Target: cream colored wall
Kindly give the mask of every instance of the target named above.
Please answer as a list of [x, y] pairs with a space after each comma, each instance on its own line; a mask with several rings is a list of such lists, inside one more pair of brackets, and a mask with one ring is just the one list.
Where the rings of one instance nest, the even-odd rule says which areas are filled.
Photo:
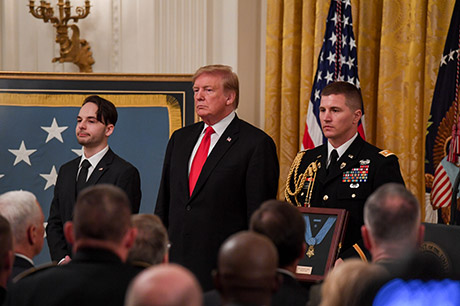
[[[96, 62], [93, 66], [93, 72], [110, 73], [191, 73], [204, 64], [219, 63], [231, 65], [240, 77], [241, 101], [238, 112], [239, 116], [259, 127], [263, 127], [263, 107], [265, 12], [266, 0], [91, 0], [91, 15], [77, 23], [80, 29], [81, 37], [89, 42]], [[70, 63], [51, 63], [51, 59], [59, 55], [59, 46], [54, 42], [55, 30], [53, 26], [33, 17], [28, 11], [27, 0], [0, 0], [0, 35], [0, 70], [7, 71], [70, 72], [78, 72], [78, 68]], [[71, 0], [74, 14], [76, 6], [84, 5], [84, 0]], [[54, 7], [57, 0], [48, 0]]]

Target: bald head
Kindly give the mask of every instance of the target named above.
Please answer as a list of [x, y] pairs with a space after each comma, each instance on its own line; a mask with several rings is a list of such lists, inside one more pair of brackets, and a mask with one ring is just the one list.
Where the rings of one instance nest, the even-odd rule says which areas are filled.
[[202, 292], [197, 280], [189, 271], [181, 266], [174, 264], [160, 264], [146, 269], [135, 278], [128, 289], [125, 302], [125, 306], [154, 306], [158, 305], [165, 306], [202, 306]]
[[218, 257], [218, 272], [216, 276], [216, 286], [221, 293], [224, 301], [242, 303], [265, 303], [270, 301], [271, 296], [278, 286], [277, 273], [278, 257], [276, 249], [271, 240], [265, 236], [254, 232], [243, 231], [229, 237], [223, 244], [220, 249]]

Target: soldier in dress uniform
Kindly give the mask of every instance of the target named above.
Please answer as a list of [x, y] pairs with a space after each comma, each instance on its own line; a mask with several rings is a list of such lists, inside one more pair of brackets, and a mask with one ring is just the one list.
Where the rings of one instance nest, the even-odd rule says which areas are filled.
[[352, 245], [361, 239], [360, 229], [363, 224], [363, 207], [368, 196], [381, 185], [392, 182], [404, 184], [399, 165], [396, 155], [387, 150], [382, 150], [364, 141], [358, 133], [358, 124], [362, 115], [363, 103], [360, 91], [352, 84], [345, 82], [335, 82], [326, 86], [321, 93], [320, 116], [322, 130], [328, 142], [313, 149], [299, 152], [293, 162], [286, 182], [285, 197], [292, 205], [346, 209], [349, 213], [349, 219], [342, 251], [349, 249]]

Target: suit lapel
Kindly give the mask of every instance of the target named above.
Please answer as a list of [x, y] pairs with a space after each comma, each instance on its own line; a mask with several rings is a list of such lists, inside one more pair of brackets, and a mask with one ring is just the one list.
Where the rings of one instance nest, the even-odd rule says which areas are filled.
[[193, 192], [192, 197], [198, 193], [203, 186], [207, 180], [209, 176], [219, 163], [225, 154], [237, 141], [239, 137], [239, 119], [236, 115], [235, 117], [226, 129], [218, 141], [206, 160], [199, 177], [196, 185]]
[[[65, 180], [63, 181], [68, 181], [69, 183], [66, 183], [66, 189], [67, 187], [70, 193], [76, 195], [76, 183], [79, 166], [81, 160], [81, 156], [77, 157], [79, 158], [76, 158], [72, 161], [69, 174], [65, 174], [65, 176], [69, 175], [73, 178], [71, 180], [70, 178]], [[73, 183], [70, 184], [70, 181], [71, 182]]]
[[324, 181], [326, 178], [327, 161], [328, 155], [327, 148], [327, 144], [326, 144], [324, 145], [323, 145], [319, 153], [316, 157], [316, 160], [320, 162], [321, 167], [319, 167], [317, 174], [317, 178], [316, 178], [319, 182], [324, 183]]
[[109, 148], [107, 152], [96, 166], [86, 183], [85, 186], [91, 186], [97, 184], [102, 175], [109, 169], [114, 159], [115, 155], [113, 151]]

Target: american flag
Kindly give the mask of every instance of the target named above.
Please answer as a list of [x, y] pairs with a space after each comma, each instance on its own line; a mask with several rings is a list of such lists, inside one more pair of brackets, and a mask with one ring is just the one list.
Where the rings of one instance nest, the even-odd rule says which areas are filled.
[[460, 1], [457, 0], [454, 9], [440, 64], [431, 107], [431, 111], [428, 123], [426, 141], [426, 152], [425, 175], [428, 181], [433, 180], [432, 187], [428, 182], [426, 192], [431, 194], [431, 203], [434, 208], [446, 207], [450, 206], [452, 191], [451, 189], [458, 171], [459, 154], [460, 136], [459, 122], [460, 112], [459, 100], [460, 82]]
[[[353, 34], [351, 0], [331, 0], [330, 7], [326, 23], [326, 29], [322, 48], [318, 60], [318, 66], [312, 90], [308, 109], [305, 130], [302, 145], [303, 149], [307, 149], [315, 147], [326, 141], [321, 129], [319, 117], [319, 109], [321, 97], [321, 92], [326, 85], [335, 81], [345, 81], [351, 83], [360, 88], [360, 84], [358, 76], [356, 42]], [[359, 133], [364, 138], [364, 129], [362, 124], [364, 121], [364, 115], [359, 125]]]

